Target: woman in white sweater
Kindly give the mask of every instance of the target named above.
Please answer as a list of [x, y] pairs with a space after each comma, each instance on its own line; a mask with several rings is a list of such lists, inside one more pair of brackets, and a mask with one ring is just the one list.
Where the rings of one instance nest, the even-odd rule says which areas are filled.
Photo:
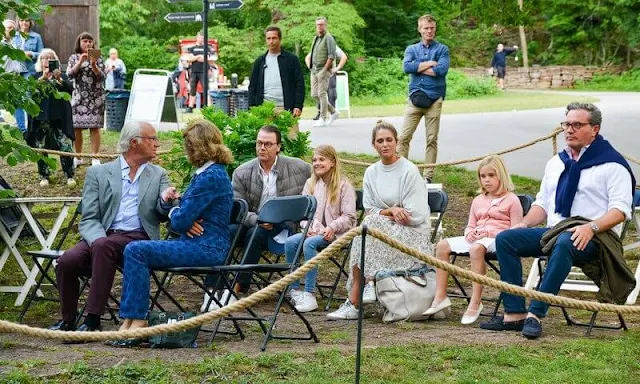
[[[398, 140], [397, 131], [392, 124], [379, 120], [372, 132], [372, 144], [380, 156], [380, 160], [366, 169], [363, 182], [364, 206], [367, 215], [362, 223], [384, 232], [405, 244], [430, 254], [433, 248], [429, 239], [430, 228], [428, 198], [426, 184], [415, 164], [397, 155], [396, 150]], [[367, 237], [366, 256], [364, 273], [367, 284], [364, 290], [363, 303], [367, 304], [376, 301], [373, 279], [376, 272], [382, 270], [397, 270], [410, 269], [420, 263], [417, 259], [392, 248], [372, 237]], [[350, 319], [357, 319], [361, 276], [360, 259], [361, 240], [357, 236], [353, 242], [350, 255], [351, 274], [347, 286], [351, 296], [338, 310], [327, 315], [329, 320]]]

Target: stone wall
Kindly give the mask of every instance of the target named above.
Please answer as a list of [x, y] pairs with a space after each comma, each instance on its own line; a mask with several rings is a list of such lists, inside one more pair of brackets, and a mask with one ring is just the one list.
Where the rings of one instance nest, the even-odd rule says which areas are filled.
[[[588, 81], [592, 79], [594, 74], [607, 73], [611, 73], [615, 74], [619, 73], [623, 70], [617, 67], [573, 66], [545, 66], [533, 65], [527, 70], [521, 67], [507, 67], [507, 73], [505, 79], [505, 86], [509, 88], [547, 89], [552, 88], [573, 88], [577, 80], [583, 80]], [[472, 77], [491, 77], [488, 72], [488, 68], [477, 67], [475, 68], [454, 68]]]

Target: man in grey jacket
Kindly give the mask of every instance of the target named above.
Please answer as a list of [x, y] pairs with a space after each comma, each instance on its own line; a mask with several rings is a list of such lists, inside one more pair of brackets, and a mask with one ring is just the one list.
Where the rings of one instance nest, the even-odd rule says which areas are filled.
[[[274, 226], [270, 224], [263, 224], [256, 226], [259, 211], [266, 201], [278, 196], [288, 196], [301, 194], [306, 181], [311, 175], [311, 168], [309, 164], [300, 159], [288, 157], [280, 154], [282, 148], [281, 133], [276, 126], [267, 125], [262, 127], [258, 132], [256, 143], [257, 158], [240, 165], [233, 173], [232, 178], [234, 197], [246, 200], [250, 209], [243, 224], [244, 229], [248, 228], [244, 236], [245, 248], [255, 231], [256, 236], [249, 250], [246, 263], [251, 264], [257, 264], [263, 251], [267, 249], [269, 239], [278, 236], [281, 232], [290, 230], [284, 225]], [[237, 293], [248, 290], [251, 278], [251, 273], [241, 274], [233, 291]], [[217, 309], [216, 305], [212, 302], [207, 309], [206, 303], [210, 301], [208, 295], [205, 296], [201, 311]], [[204, 284], [209, 287], [215, 287], [214, 278], [212, 275]], [[222, 303], [226, 302], [230, 292], [223, 292], [219, 298]], [[231, 230], [232, 234], [237, 230], [245, 230], [234, 226]], [[229, 304], [236, 300], [231, 295]]]
[[167, 174], [163, 168], [149, 163], [155, 156], [159, 143], [155, 128], [146, 122], [130, 122], [123, 127], [118, 146], [121, 156], [111, 162], [90, 167], [86, 174], [82, 198], [82, 218], [78, 226], [82, 240], [59, 258], [56, 270], [56, 279], [60, 295], [62, 320], [50, 328], [54, 330], [74, 330], [79, 296], [79, 277], [90, 276], [91, 280], [86, 308], [87, 314], [84, 322], [77, 331], [101, 331], [100, 318], [104, 313], [112, 286], [117, 264], [121, 265], [124, 248], [131, 241], [137, 240], [160, 239], [159, 223], [167, 220], [168, 211], [171, 206], [166, 196], [171, 190]]

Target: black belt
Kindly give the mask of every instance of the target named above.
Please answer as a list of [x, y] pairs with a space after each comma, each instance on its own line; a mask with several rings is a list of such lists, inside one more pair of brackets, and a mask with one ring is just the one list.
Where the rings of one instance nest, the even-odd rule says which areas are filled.
[[134, 231], [122, 230], [114, 229], [110, 229], [106, 231], [107, 235], [114, 234], [119, 234], [135, 232], [141, 232], [139, 231]]

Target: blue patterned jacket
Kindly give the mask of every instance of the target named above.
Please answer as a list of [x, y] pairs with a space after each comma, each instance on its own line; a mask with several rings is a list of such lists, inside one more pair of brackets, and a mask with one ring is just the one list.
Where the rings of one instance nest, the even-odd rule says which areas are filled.
[[[170, 215], [172, 229], [181, 234], [180, 239], [196, 243], [203, 246], [217, 249], [225, 254], [228, 250], [230, 245], [229, 224], [233, 201], [233, 193], [230, 180], [224, 166], [220, 164], [213, 164], [199, 174], [195, 175], [181, 199], [179, 206], [173, 209]], [[196, 220], [203, 218], [202, 226], [204, 231], [203, 236], [189, 238], [186, 234]]]

